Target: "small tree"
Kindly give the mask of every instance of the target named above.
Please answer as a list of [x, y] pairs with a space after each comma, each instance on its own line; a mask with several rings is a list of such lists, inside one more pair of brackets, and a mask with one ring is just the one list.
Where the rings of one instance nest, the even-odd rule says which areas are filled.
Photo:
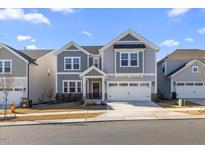
[[7, 114], [8, 98], [9, 94], [11, 90], [12, 88], [13, 90], [14, 84], [14, 80], [12, 76], [11, 78], [8, 74], [7, 76], [1, 76], [0, 79], [1, 79], [0, 82], [0, 86], [2, 89], [2, 90], [4, 97], [4, 117], [5, 119]]

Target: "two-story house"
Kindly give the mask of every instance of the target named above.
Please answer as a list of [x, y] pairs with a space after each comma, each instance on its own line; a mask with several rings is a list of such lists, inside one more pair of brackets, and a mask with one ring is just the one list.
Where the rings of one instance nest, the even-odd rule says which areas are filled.
[[56, 92], [60, 94], [63, 93], [70, 93], [77, 94], [82, 93], [84, 98], [96, 99], [112, 101], [121, 101], [128, 100], [132, 101], [143, 100], [150, 100], [157, 95], [157, 71], [156, 54], [159, 49], [158, 47], [135, 32], [129, 29], [104, 46], [81, 46], [73, 42], [67, 44], [55, 53], [57, 62], [56, 69]]
[[205, 80], [205, 74], [203, 73], [205, 69], [205, 50], [191, 49], [178, 49], [158, 62], [157, 67], [158, 65], [158, 91], [161, 97], [164, 98], [175, 98], [173, 97], [180, 98], [205, 98], [205, 88], [204, 84]]

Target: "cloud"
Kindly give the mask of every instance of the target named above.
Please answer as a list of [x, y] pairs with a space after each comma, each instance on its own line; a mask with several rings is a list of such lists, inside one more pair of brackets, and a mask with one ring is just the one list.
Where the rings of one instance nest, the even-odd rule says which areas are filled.
[[43, 15], [43, 14], [35, 12], [33, 13], [25, 13], [23, 9], [0, 9], [0, 20], [18, 20], [25, 21], [35, 24], [46, 24], [50, 25], [51, 24], [48, 18]]
[[171, 17], [175, 17], [179, 16], [184, 15], [189, 11], [191, 10], [187, 8], [174, 8], [176, 9], [172, 9], [168, 12], [168, 16]]
[[205, 27], [201, 27], [203, 28], [198, 29], [198, 33], [201, 34], [205, 34]]
[[21, 42], [22, 41], [30, 40], [31, 38], [31, 36], [27, 35], [19, 35], [16, 37], [17, 41]]
[[196, 41], [192, 38], [185, 38], [185, 41], [189, 42], [193, 42]]
[[75, 12], [75, 9], [67, 8], [51, 8], [50, 10], [54, 12], [59, 12], [65, 14], [70, 14]]
[[27, 45], [26, 48], [27, 49], [33, 50], [38, 49], [35, 45]]
[[160, 46], [172, 47], [180, 45], [179, 44], [179, 42], [173, 39], [168, 39], [170, 40], [166, 40], [160, 43]]
[[36, 39], [31, 39], [31, 42], [36, 42]]
[[90, 32], [84, 31], [81, 32], [81, 33], [89, 37], [92, 37], [93, 36]]

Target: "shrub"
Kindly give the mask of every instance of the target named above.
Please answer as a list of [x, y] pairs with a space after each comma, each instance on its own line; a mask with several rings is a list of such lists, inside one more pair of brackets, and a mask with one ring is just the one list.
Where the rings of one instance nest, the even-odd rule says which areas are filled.
[[56, 96], [57, 101], [60, 102], [68, 102], [81, 101], [82, 99], [82, 93], [57, 93]]

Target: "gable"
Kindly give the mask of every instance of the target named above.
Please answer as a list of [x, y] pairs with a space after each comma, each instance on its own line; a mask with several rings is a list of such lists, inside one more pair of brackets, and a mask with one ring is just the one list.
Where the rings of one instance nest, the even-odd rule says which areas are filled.
[[132, 35], [131, 34], [127, 34], [127, 35], [120, 39], [119, 41], [139, 41], [139, 39], [138, 39]]
[[65, 50], [80, 50], [78, 48], [73, 45], [68, 48]]
[[91, 71], [84, 75], [87, 76], [104, 76], [102, 74], [95, 70], [91, 70]]

